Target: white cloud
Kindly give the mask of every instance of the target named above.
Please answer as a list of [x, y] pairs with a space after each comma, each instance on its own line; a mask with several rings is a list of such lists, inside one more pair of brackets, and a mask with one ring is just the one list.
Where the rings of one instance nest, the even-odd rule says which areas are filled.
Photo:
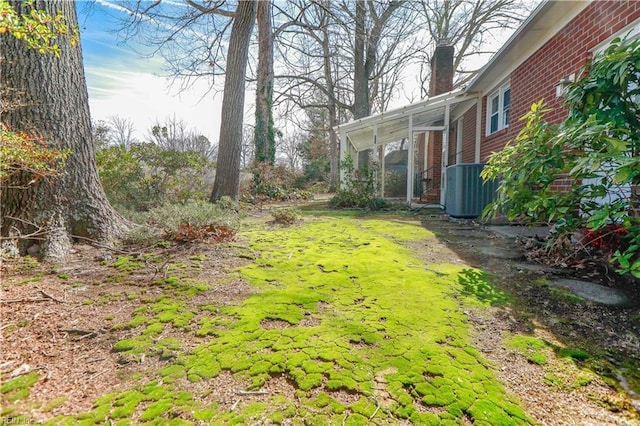
[[161, 122], [168, 117], [175, 115], [177, 119], [182, 119], [192, 127], [207, 137], [213, 142], [217, 142], [220, 123], [220, 110], [222, 95], [215, 96], [211, 93], [201, 100], [202, 94], [206, 92], [205, 82], [197, 83], [191, 89], [176, 96], [168, 91], [166, 78], [149, 74], [133, 72], [120, 73], [104, 72], [93, 72], [111, 80], [112, 84], [96, 86], [89, 86], [89, 101], [93, 121], [106, 120], [109, 116], [116, 115], [130, 119], [136, 127], [136, 137], [141, 140], [156, 121]]
[[129, 14], [129, 10], [117, 4], [110, 1], [104, 0], [96, 0], [96, 4], [97, 3], [102, 6], [125, 13]]

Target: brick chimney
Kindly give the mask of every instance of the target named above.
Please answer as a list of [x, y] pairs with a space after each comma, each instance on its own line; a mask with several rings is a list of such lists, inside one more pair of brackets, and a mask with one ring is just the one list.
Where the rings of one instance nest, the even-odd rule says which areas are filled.
[[[436, 187], [420, 198], [428, 202], [437, 203], [440, 201], [440, 182], [442, 174], [441, 168], [442, 162], [442, 144], [443, 140], [441, 132], [430, 132], [428, 144], [424, 144], [424, 135], [420, 135], [417, 142], [423, 146], [418, 151], [419, 169], [430, 170], [429, 175], [429, 180]], [[429, 89], [429, 96], [432, 97], [453, 90], [453, 83], [454, 69], [453, 65], [454, 53], [454, 47], [443, 43], [439, 43], [434, 52], [431, 62], [431, 77]]]
[[454, 51], [454, 47], [450, 45], [440, 44], [435, 49], [431, 62], [431, 77], [429, 91], [429, 95], [434, 96], [453, 90], [453, 81], [454, 71], [453, 67]]

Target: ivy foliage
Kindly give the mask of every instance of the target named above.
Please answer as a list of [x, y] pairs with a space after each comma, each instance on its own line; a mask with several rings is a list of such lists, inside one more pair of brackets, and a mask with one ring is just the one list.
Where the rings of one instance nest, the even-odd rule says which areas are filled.
[[[593, 255], [598, 251], [618, 266], [619, 271], [640, 278], [640, 40], [623, 40], [617, 37], [605, 51], [595, 56], [570, 87], [565, 99], [569, 112], [568, 118], [557, 127], [544, 121], [545, 108], [542, 101], [533, 104], [529, 113], [522, 118], [526, 123], [519, 135], [501, 151], [493, 154], [482, 174], [485, 180], [500, 179], [497, 200], [485, 209], [485, 216], [504, 214], [511, 220], [524, 219], [536, 222], [554, 223], [559, 232], [554, 235], [556, 239], [572, 234], [585, 236], [573, 247]], [[569, 191], [557, 191], [554, 186], [561, 178], [570, 184]], [[602, 244], [603, 240], [613, 243]]]
[[52, 16], [45, 11], [36, 9], [33, 5], [33, 0], [25, 1], [28, 12], [24, 14], [20, 14], [11, 6], [7, 0], [0, 0], [0, 34], [8, 33], [20, 40], [24, 40], [28, 48], [37, 50], [40, 54], [52, 53], [58, 57], [61, 51], [58, 41], [59, 37], [69, 37], [70, 46], [75, 46], [79, 41], [79, 32], [77, 27], [71, 27], [61, 12], [54, 16]]

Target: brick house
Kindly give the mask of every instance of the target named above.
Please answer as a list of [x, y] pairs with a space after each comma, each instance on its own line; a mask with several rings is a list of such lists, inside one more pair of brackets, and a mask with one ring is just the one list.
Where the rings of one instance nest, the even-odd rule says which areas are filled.
[[[337, 128], [341, 139], [341, 150], [343, 154], [370, 148], [378, 149], [398, 138], [406, 138], [414, 160], [407, 163], [407, 203], [418, 198], [445, 206], [452, 193], [447, 194], [447, 173], [464, 164], [482, 165], [491, 153], [499, 150], [521, 130], [523, 123], [517, 119], [528, 111], [532, 103], [544, 99], [546, 107], [552, 110], [546, 117], [549, 122], [558, 123], [566, 119], [567, 111], [562, 105], [563, 84], [574, 79], [585, 64], [616, 36], [640, 36], [640, 0], [543, 1], [531, 14], [466, 87], [451, 91], [452, 70], [446, 66], [454, 55], [451, 47], [438, 47], [432, 65], [431, 97], [418, 103], [342, 125]], [[380, 156], [383, 170], [385, 156]]]

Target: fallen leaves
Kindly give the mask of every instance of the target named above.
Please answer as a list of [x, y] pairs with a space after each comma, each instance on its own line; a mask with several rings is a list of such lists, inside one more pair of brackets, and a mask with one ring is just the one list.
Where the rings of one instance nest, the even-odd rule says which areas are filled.
[[177, 231], [165, 235], [165, 238], [171, 240], [182, 243], [198, 241], [213, 242], [217, 243], [233, 241], [237, 231], [230, 227], [222, 225], [215, 225], [197, 226], [187, 223], [179, 225]]

